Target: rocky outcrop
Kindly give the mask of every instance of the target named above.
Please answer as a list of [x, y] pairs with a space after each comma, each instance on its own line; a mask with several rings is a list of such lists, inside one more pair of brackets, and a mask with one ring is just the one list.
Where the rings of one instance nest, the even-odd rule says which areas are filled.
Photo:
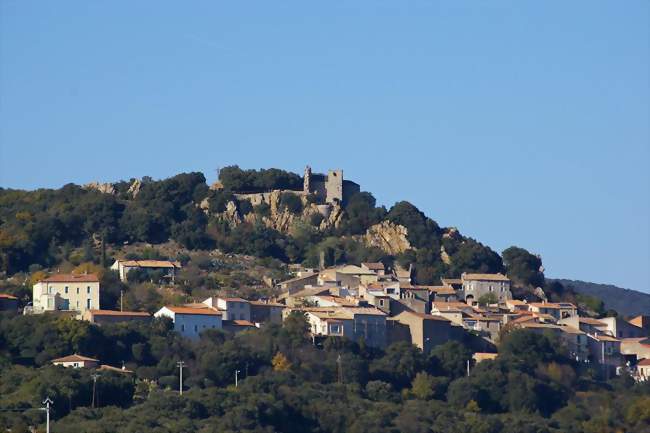
[[401, 225], [393, 223], [389, 221], [382, 221], [381, 223], [371, 226], [363, 237], [363, 241], [369, 246], [374, 246], [379, 248], [389, 254], [394, 255], [405, 252], [407, 250], [412, 248], [407, 236], [408, 232], [407, 228]]
[[83, 187], [88, 190], [95, 190], [100, 192], [106, 194], [114, 195], [116, 192], [114, 185], [112, 183], [108, 183], [90, 182], [92, 183], [85, 184]]
[[440, 255], [442, 262], [448, 265], [451, 264], [451, 258], [444, 248], [445, 247], [441, 245], [440, 250]]
[[142, 186], [143, 182], [139, 179], [135, 179], [131, 185], [128, 190], [128, 194], [135, 198], [139, 192]]

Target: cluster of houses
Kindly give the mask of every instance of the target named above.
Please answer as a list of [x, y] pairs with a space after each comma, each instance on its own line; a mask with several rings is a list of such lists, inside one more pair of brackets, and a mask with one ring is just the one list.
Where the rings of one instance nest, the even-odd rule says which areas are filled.
[[[152, 316], [170, 318], [176, 331], [187, 338], [196, 338], [209, 328], [234, 332], [258, 328], [270, 323], [280, 323], [293, 312], [299, 312], [307, 318], [314, 344], [330, 336], [346, 337], [369, 346], [384, 347], [398, 341], [408, 341], [425, 351], [450, 340], [466, 341], [470, 338], [486, 349], [476, 353], [476, 361], [493, 358], [494, 344], [504, 330], [520, 328], [535, 332], [555, 334], [564, 344], [568, 356], [578, 361], [596, 363], [608, 375], [627, 369], [638, 381], [650, 380], [650, 316], [639, 316], [627, 321], [617, 316], [598, 319], [580, 316], [575, 305], [564, 302], [528, 302], [512, 298], [510, 279], [501, 274], [463, 273], [459, 279], [441, 279], [440, 285], [432, 286], [412, 284], [412, 270], [398, 267], [389, 270], [381, 263], [363, 263], [359, 266], [347, 265], [320, 270], [291, 266], [296, 277], [276, 284], [280, 294], [277, 298], [252, 301], [234, 297], [210, 297], [202, 302], [176, 306], [163, 306]], [[146, 312], [136, 312], [101, 310], [99, 303], [99, 281], [96, 275], [57, 274], [39, 281], [33, 288], [33, 304], [27, 312], [68, 311], [78, 318], [99, 325], [129, 321], [147, 321], [153, 318]], [[171, 261], [117, 261], [114, 267], [125, 280], [129, 270], [139, 267], [165, 269], [172, 280], [179, 265]]]

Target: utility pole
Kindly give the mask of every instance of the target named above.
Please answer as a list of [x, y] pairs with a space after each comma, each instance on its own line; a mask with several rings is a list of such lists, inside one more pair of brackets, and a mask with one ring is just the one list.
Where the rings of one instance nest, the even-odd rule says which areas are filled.
[[123, 309], [123, 291], [121, 288], [120, 293], [120, 310], [122, 313]]
[[178, 366], [180, 370], [179, 383], [179, 395], [181, 395], [182, 397], [183, 391], [183, 368], [185, 364], [184, 361], [180, 360], [182, 361], [177, 362], [177, 366]]
[[238, 375], [240, 372], [240, 370], [236, 370], [235, 373], [235, 387], [238, 387]]
[[42, 409], [46, 412], [46, 433], [50, 433], [50, 405], [54, 402], [48, 397], [42, 402], [45, 406], [46, 407]]
[[342, 364], [342, 359], [340, 354], [339, 354], [336, 361], [337, 363], [338, 377], [338, 381], [341, 385], [343, 383]]
[[468, 358], [467, 363], [467, 375], [469, 378], [470, 374], [470, 361]]
[[94, 372], [91, 376], [93, 380], [92, 402], [92, 408], [95, 408], [96, 396], [96, 386], [97, 380], [100, 376], [99, 374], [95, 373]]

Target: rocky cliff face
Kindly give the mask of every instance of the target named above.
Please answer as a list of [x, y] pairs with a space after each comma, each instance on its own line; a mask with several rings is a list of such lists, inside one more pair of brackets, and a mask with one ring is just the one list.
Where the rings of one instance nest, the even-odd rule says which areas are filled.
[[363, 241], [369, 246], [376, 246], [389, 254], [394, 255], [405, 252], [407, 250], [412, 248], [408, 239], [408, 231], [406, 227], [387, 221], [382, 221], [381, 223], [371, 226], [363, 237]]
[[102, 193], [113, 195], [117, 192], [116, 191], [113, 184], [111, 183], [106, 183], [92, 182], [87, 184], [86, 184], [82, 187], [89, 190], [94, 190], [98, 191]]

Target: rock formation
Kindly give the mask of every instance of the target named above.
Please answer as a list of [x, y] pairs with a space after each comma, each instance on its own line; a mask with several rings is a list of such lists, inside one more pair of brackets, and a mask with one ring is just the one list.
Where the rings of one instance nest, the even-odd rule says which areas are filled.
[[393, 223], [389, 221], [382, 221], [381, 223], [371, 226], [363, 237], [364, 242], [368, 245], [377, 247], [389, 254], [394, 255], [405, 252], [407, 250], [412, 248], [407, 236], [408, 232], [407, 228], [401, 225]]
[[108, 183], [90, 182], [92, 183], [85, 184], [83, 187], [88, 190], [94, 190], [107, 194], [114, 195], [116, 192], [114, 185], [112, 183]]

